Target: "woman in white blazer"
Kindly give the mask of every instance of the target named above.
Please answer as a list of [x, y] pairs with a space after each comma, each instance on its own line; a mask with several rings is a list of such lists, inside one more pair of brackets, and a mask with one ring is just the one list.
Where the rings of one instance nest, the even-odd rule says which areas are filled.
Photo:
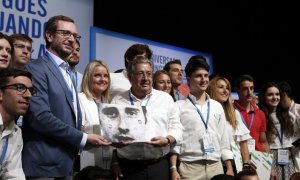
[[[99, 117], [99, 108], [102, 103], [108, 103], [109, 97], [109, 92], [111, 81], [108, 67], [100, 60], [94, 60], [89, 63], [86, 67], [83, 77], [81, 88], [81, 93], [79, 93], [79, 100], [81, 108], [82, 114], [82, 130], [87, 133], [93, 133], [101, 135], [101, 127]], [[92, 148], [83, 150], [81, 154], [80, 161], [80, 170], [87, 166], [93, 166], [97, 165], [105, 169], [110, 169], [111, 165], [111, 160], [113, 147], [109, 146], [102, 146], [99, 148]]]

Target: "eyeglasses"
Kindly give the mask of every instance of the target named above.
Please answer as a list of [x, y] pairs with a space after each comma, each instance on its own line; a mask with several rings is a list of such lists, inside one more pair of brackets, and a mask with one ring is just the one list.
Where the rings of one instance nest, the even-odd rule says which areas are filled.
[[150, 78], [152, 78], [153, 73], [151, 71], [143, 72], [145, 71], [140, 71], [134, 74], [139, 78], [145, 77]]
[[12, 89], [17, 90], [18, 94], [18, 95], [22, 95], [26, 93], [27, 89], [28, 89], [32, 96], [35, 96], [37, 94], [37, 90], [33, 87], [29, 87], [29, 88], [25, 86], [26, 85], [20, 83], [16, 83], [16, 84], [7, 85], [0, 88], [1, 89]]
[[75, 39], [77, 39], [79, 41], [81, 38], [81, 36], [77, 34], [71, 32], [67, 30], [56, 30], [54, 31], [62, 35], [63, 37], [68, 38], [72, 35], [74, 38]]
[[33, 51], [32, 47], [28, 46], [23, 45], [25, 44], [20, 44], [16, 43], [13, 45], [17, 48], [22, 49], [27, 49], [28, 52], [33, 53], [34, 49]]

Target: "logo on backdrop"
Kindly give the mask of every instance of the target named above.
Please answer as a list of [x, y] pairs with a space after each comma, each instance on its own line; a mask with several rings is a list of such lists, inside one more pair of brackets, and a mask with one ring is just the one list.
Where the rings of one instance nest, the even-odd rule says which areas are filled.
[[[46, 18], [47, 14], [47, 0], [2, 0], [0, 6], [1, 7], [0, 14], [0, 31], [4, 33], [9, 35], [13, 34], [20, 33], [26, 34], [32, 38], [35, 39], [43, 38], [44, 27], [45, 21], [49, 20]], [[37, 57], [43, 55], [45, 51], [45, 45], [41, 44], [39, 45], [35, 44], [34, 46], [39, 48], [34, 50]]]
[[174, 60], [175, 58], [170, 57], [156, 54], [153, 54], [152, 59], [152, 60], [154, 67], [154, 71], [162, 70], [165, 64], [169, 62], [170, 61]]

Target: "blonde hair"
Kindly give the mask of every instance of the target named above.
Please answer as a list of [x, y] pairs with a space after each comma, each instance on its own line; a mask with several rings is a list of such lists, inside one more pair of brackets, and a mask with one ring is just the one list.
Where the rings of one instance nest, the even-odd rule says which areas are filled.
[[225, 114], [227, 120], [233, 128], [234, 129], [236, 129], [237, 125], [237, 121], [236, 114], [233, 104], [233, 100], [234, 101], [231, 95], [231, 87], [230, 83], [225, 77], [217, 76], [218, 77], [214, 77], [209, 83], [209, 85], [207, 89], [207, 92], [212, 99], [216, 100], [217, 92], [217, 82], [220, 80], [224, 80], [227, 85], [229, 89], [229, 96], [227, 101], [225, 102], [219, 102], [222, 104]]
[[89, 62], [85, 69], [83, 76], [81, 87], [82, 92], [86, 95], [88, 99], [93, 99], [93, 96], [91, 91], [92, 87], [92, 79], [96, 68], [100, 66], [105, 68], [107, 70], [108, 76], [108, 86], [106, 90], [102, 93], [103, 102], [106, 103], [110, 102], [109, 101], [109, 91], [111, 83], [111, 80], [109, 70], [107, 66], [107, 65], [104, 64], [102, 60], [92, 60], [94, 61]]

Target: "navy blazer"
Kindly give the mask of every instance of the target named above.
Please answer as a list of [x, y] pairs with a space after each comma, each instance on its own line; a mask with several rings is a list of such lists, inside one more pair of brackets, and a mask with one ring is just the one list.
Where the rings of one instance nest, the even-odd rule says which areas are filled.
[[76, 92], [78, 118], [78, 122], [76, 126], [75, 112], [73, 108], [72, 98], [70, 92], [62, 74], [59, 69], [46, 55], [30, 62], [26, 67], [27, 70], [33, 74], [33, 85], [37, 90], [37, 95], [32, 98], [28, 112], [24, 117], [23, 128], [23, 133], [24, 145], [22, 155], [22, 163], [24, 172], [26, 176], [45, 177], [59, 177], [71, 175], [73, 167], [75, 155], [78, 151], [82, 140], [83, 134], [80, 130], [82, 118], [78, 98]]

